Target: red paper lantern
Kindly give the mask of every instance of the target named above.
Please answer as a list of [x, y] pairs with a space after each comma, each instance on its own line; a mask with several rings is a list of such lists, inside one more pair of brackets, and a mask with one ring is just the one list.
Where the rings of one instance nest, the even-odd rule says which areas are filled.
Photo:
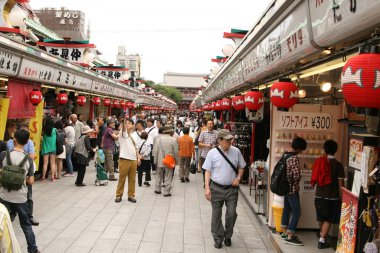
[[106, 106], [110, 106], [111, 104], [111, 100], [109, 98], [105, 98], [103, 101], [103, 105]]
[[126, 108], [126, 101], [125, 100], [121, 100], [120, 103], [120, 105], [123, 109]]
[[136, 106], [134, 102], [132, 102], [131, 105], [131, 109], [134, 109]]
[[343, 95], [348, 104], [354, 107], [371, 108], [380, 109], [380, 54], [376, 53], [369, 53], [367, 54], [360, 54], [349, 59], [343, 68], [341, 77], [342, 91]]
[[244, 96], [242, 95], [238, 95], [232, 98], [232, 107], [237, 111], [244, 110], [245, 108]]
[[209, 111], [209, 104], [205, 104], [203, 107], [204, 112], [205, 111]]
[[298, 93], [298, 89], [296, 85], [288, 79], [280, 79], [280, 81], [276, 83], [275, 82], [271, 88], [271, 101], [278, 109], [279, 110], [286, 111], [297, 103], [298, 103], [298, 99], [299, 97]]
[[86, 103], [86, 97], [82, 95], [81, 95], [77, 97], [77, 104], [80, 106], [84, 106]]
[[67, 93], [66, 93], [63, 91], [62, 91], [57, 95], [57, 99], [56, 99], [58, 104], [63, 105], [65, 105], [68, 101], [68, 97]]
[[249, 110], [255, 112], [259, 110], [262, 106], [264, 103], [264, 95], [260, 92], [257, 90], [252, 90], [248, 92], [247, 92], [244, 97], [245, 97], [245, 105], [248, 109]]
[[219, 100], [215, 102], [214, 110], [217, 111], [221, 111], [222, 110], [221, 105], [221, 100]]
[[209, 110], [211, 111], [215, 109], [215, 102], [211, 102], [213, 103], [210, 103]]
[[120, 104], [119, 100], [118, 99], [114, 99], [112, 105], [114, 106], [112, 107], [119, 108]]
[[43, 99], [42, 92], [37, 89], [33, 89], [29, 94], [29, 99], [31, 103], [35, 106], [37, 106]]
[[127, 102], [126, 103], [126, 107], [128, 108], [132, 108], [132, 103], [133, 102], [129, 101]]
[[100, 105], [101, 101], [102, 100], [98, 97], [93, 97], [92, 101], [94, 105]]
[[221, 110], [225, 111], [229, 111], [231, 108], [231, 99], [227, 98], [223, 98], [221, 101]]

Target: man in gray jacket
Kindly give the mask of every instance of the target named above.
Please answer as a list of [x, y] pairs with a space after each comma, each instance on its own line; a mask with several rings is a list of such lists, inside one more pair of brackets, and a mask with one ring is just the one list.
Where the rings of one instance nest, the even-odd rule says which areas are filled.
[[157, 167], [156, 177], [155, 194], [161, 194], [161, 184], [164, 177], [164, 197], [170, 197], [171, 195], [172, 181], [174, 170], [168, 168], [163, 165], [162, 161], [166, 154], [170, 154], [173, 155], [177, 163], [179, 161], [178, 152], [179, 150], [177, 141], [172, 135], [175, 129], [171, 126], [166, 126], [163, 131], [163, 135], [159, 137], [156, 141], [156, 145], [153, 146], [153, 151], [154, 161]]

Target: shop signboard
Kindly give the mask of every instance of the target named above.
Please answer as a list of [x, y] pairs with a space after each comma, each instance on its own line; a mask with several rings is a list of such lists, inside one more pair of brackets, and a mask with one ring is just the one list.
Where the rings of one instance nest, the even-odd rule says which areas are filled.
[[91, 91], [94, 92], [103, 94], [107, 95], [111, 95], [110, 96], [114, 94], [114, 86], [105, 83], [99, 82], [101, 81], [94, 80], [92, 84]]
[[52, 83], [53, 81], [54, 69], [55, 68], [48, 66], [48, 64], [41, 64], [31, 60], [24, 58], [21, 63], [21, 68], [18, 77], [28, 80], [36, 81], [46, 83]]
[[7, 119], [9, 106], [10, 104], [10, 98], [1, 98], [0, 101], [0, 140], [3, 140], [6, 128]]
[[348, 38], [354, 39], [354, 36], [362, 35], [366, 29], [380, 23], [378, 11], [380, 8], [380, 1], [376, 0], [360, 0], [350, 1], [346, 0], [336, 1], [332, 5], [331, 1], [315, 0], [309, 0], [313, 36], [315, 41], [319, 46], [327, 48], [338, 43], [339, 42]]
[[20, 67], [20, 64], [21, 58], [17, 56], [7, 52], [0, 50], [0, 74], [8, 76], [16, 76]]
[[124, 89], [120, 87], [114, 87], [114, 88], [113, 92], [114, 96], [119, 97], [125, 99], [126, 99], [128, 94], [127, 90]]
[[30, 120], [29, 125], [30, 139], [33, 141], [35, 149], [35, 156], [34, 160], [36, 167], [36, 171], [38, 171], [39, 167], [39, 163], [40, 159], [39, 158], [41, 147], [42, 128], [42, 124], [44, 112], [43, 106], [44, 108], [44, 104], [42, 101], [36, 108], [36, 112], [35, 117], [34, 117]]
[[53, 83], [56, 84], [69, 88], [85, 90], [91, 90], [92, 82], [92, 80], [88, 78], [65, 71], [61, 69], [55, 69], [53, 77]]
[[358, 197], [353, 194], [349, 191], [346, 188], [342, 187], [342, 199], [341, 214], [339, 226], [339, 231], [336, 252], [339, 253], [355, 253], [356, 235], [358, 215]]
[[53, 55], [67, 61], [74, 62], [83, 63], [84, 61], [84, 53], [85, 49], [84, 47], [80, 48], [76, 48], [70, 47], [71, 48], [59, 47], [52, 47], [46, 46], [47, 52], [48, 52]]
[[331, 115], [326, 113], [318, 113], [296, 112], [281, 112], [279, 116], [279, 129], [290, 129], [297, 130], [295, 129], [304, 130], [331, 130], [333, 126], [333, 121]]

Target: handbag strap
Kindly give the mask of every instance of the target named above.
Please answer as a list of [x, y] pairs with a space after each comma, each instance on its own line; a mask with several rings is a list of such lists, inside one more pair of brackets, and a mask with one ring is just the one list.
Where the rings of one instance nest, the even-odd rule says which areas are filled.
[[229, 164], [234, 171], [235, 171], [237, 177], [238, 173], [238, 170], [232, 163], [228, 158], [222, 151], [219, 147], [216, 147], [216, 148], [218, 151]]
[[139, 152], [140, 154], [143, 147], [146, 142], [146, 139], [142, 144], [139, 150]]

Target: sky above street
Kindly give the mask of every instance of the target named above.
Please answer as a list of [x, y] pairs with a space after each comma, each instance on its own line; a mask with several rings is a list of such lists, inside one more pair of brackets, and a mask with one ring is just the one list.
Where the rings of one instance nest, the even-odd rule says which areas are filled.
[[79, 10], [85, 13], [86, 23], [90, 21], [91, 33], [90, 42], [95, 44], [99, 50], [103, 53], [102, 58], [115, 65], [118, 46], [126, 46], [127, 54], [134, 53], [139, 53], [142, 59], [142, 76], [147, 80], [152, 80], [158, 83], [162, 82], [164, 73], [169, 72], [194, 73], [209, 73], [212, 66], [216, 66], [210, 59], [222, 54], [222, 47], [227, 44], [234, 44], [232, 40], [223, 38], [223, 32], [229, 32], [231, 28], [244, 29], [249, 30], [254, 26], [272, 0], [194, 0], [190, 1], [178, 0], [140, 0], [134, 1], [126, 0], [90, 1], [68, 0], [30, 0], [30, 4], [33, 9], [66, 7], [70, 10]]

